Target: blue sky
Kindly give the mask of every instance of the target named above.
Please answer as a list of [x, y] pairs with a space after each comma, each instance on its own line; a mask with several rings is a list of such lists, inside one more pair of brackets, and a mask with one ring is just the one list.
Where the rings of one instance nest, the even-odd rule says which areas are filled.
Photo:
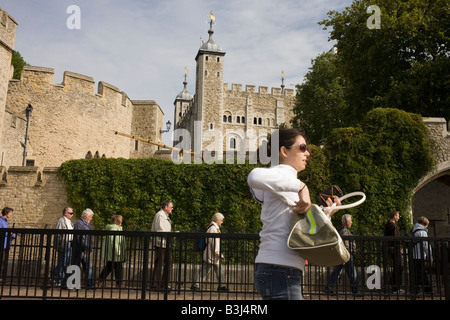
[[[351, 4], [351, 0], [171, 0], [15, 0], [2, 0], [0, 6], [10, 14], [18, 23], [15, 47], [30, 65], [53, 68], [55, 72], [55, 83], [61, 83], [64, 71], [71, 71], [93, 77], [96, 82], [103, 81], [115, 86], [127, 93], [131, 100], [155, 100], [161, 107], [165, 115], [164, 122], [173, 120], [173, 103], [176, 96], [183, 88], [184, 70], [188, 69], [188, 89], [191, 94], [195, 94], [195, 57], [200, 46], [200, 38], [208, 40], [208, 22], [211, 9], [216, 19], [214, 39], [226, 53], [225, 57], [224, 82], [236, 84], [275, 87], [281, 86], [281, 70], [286, 74], [285, 87], [294, 89], [295, 84], [301, 83], [313, 59], [319, 54], [330, 49], [334, 43], [328, 41], [329, 32], [316, 23], [327, 17], [327, 12], [332, 10], [341, 11]], [[77, 5], [80, 9], [80, 29], [68, 29], [67, 22], [73, 13], [67, 13], [67, 7]], [[164, 134], [164, 143], [170, 144], [170, 134]]]

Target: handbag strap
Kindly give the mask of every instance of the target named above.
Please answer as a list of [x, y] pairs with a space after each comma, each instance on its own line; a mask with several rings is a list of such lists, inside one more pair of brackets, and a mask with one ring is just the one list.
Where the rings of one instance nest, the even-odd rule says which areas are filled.
[[323, 208], [323, 210], [327, 216], [328, 215], [334, 210], [338, 210], [347, 209], [357, 206], [361, 204], [365, 201], [366, 197], [366, 196], [363, 192], [357, 191], [358, 192], [353, 192], [345, 195], [339, 198], [341, 202], [346, 199], [352, 197], [357, 196], [361, 196], [361, 199], [355, 202], [349, 204], [343, 205], [336, 205], [336, 203], [333, 203], [331, 207], [327, 207]]

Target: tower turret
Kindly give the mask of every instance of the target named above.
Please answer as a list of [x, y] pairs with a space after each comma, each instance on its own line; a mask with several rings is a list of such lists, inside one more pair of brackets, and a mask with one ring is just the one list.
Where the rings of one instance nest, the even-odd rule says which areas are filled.
[[[213, 25], [215, 22], [215, 17], [211, 11], [210, 19], [209, 38], [207, 42], [202, 44], [195, 59], [197, 63], [196, 70], [196, 82], [194, 120], [201, 124], [201, 131], [198, 127], [196, 131], [197, 136], [192, 135], [195, 143], [201, 143], [201, 150], [216, 151], [220, 156], [223, 152], [222, 142], [218, 139], [214, 139], [214, 134], [218, 132], [222, 133], [223, 99], [223, 85], [224, 59], [225, 53], [222, 49], [213, 39], [214, 30]], [[197, 151], [200, 146], [196, 146]]]
[[193, 95], [188, 92], [187, 87], [187, 77], [188, 71], [186, 67], [185, 70], [184, 81], [183, 83], [184, 87], [182, 91], [176, 96], [174, 103], [175, 108], [174, 117], [174, 122], [175, 128], [177, 128], [177, 124], [182, 118], [193, 99]]

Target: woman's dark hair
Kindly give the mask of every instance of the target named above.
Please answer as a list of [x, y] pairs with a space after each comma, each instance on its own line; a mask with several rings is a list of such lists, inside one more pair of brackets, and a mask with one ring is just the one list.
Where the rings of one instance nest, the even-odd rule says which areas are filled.
[[[267, 145], [267, 154], [270, 158], [272, 153], [271, 151], [272, 147], [276, 147], [279, 151], [282, 146], [287, 147], [292, 146], [295, 142], [298, 136], [302, 136], [306, 139], [304, 134], [298, 129], [294, 128], [285, 128], [281, 129], [276, 129], [269, 137]], [[278, 146], [276, 140], [278, 137]]]

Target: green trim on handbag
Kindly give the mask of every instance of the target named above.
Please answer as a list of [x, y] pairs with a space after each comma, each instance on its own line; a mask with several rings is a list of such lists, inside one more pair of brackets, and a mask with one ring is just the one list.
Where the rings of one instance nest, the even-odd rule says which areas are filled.
[[310, 209], [308, 209], [307, 214], [310, 220], [311, 226], [310, 230], [310, 234], [313, 235], [316, 233], [316, 226], [313, 215]]

